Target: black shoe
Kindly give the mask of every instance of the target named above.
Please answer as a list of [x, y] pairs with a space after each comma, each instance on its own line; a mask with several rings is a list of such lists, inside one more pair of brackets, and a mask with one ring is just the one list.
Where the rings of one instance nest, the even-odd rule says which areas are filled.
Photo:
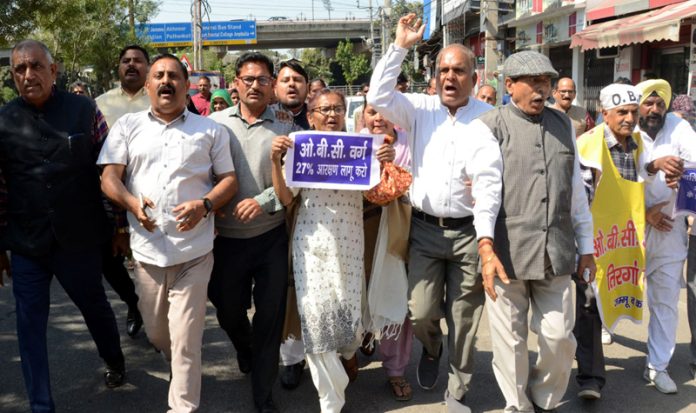
[[104, 377], [105, 385], [109, 388], [115, 388], [120, 386], [124, 384], [125, 380], [125, 366], [118, 366], [116, 367], [107, 365], [105, 370]]
[[292, 365], [282, 367], [282, 370], [280, 379], [282, 387], [288, 390], [296, 389], [300, 383], [301, 377], [306, 363], [304, 359], [300, 362]]
[[269, 399], [261, 406], [257, 406], [257, 409], [258, 413], [275, 413], [279, 412], [272, 399], [269, 396]]
[[442, 353], [442, 346], [441, 344], [439, 354], [437, 357], [430, 356], [427, 352], [425, 348], [423, 348], [421, 358], [417, 368], [417, 378], [419, 386], [425, 390], [429, 390], [435, 387], [439, 373], [439, 359]]
[[134, 338], [143, 326], [143, 322], [142, 317], [140, 313], [137, 308], [138, 307], [129, 308], [127, 315], [127, 334], [132, 338]]
[[238, 352], [237, 355], [237, 359], [239, 370], [244, 374], [249, 374], [252, 370], [252, 354], [251, 350], [247, 351]]

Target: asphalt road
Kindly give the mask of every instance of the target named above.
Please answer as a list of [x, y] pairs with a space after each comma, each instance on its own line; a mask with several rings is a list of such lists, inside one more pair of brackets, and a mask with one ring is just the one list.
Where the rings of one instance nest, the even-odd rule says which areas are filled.
[[[142, 331], [135, 340], [125, 335], [125, 306], [109, 288], [108, 293], [118, 318], [128, 370], [127, 384], [115, 390], [105, 388], [102, 378], [102, 364], [80, 314], [58, 283], [54, 281], [48, 334], [53, 395], [59, 412], [90, 412], [105, 413], [128, 412], [163, 412], [167, 410], [168, 369], [161, 356], [150, 347]], [[663, 395], [643, 381], [642, 374], [645, 361], [646, 324], [639, 325], [623, 322], [619, 327], [615, 343], [605, 347], [608, 375], [601, 401], [589, 403], [576, 399], [577, 387], [572, 379], [558, 412], [696, 412], [696, 380], [690, 379], [688, 369], [688, 344], [690, 337], [687, 323], [685, 295], [683, 291], [679, 303], [680, 321], [676, 348], [670, 371], [680, 391], [675, 395]], [[203, 348], [203, 375], [201, 412], [254, 412], [249, 378], [238, 371], [233, 348], [223, 332], [218, 328], [213, 309], [209, 305]], [[385, 412], [444, 412], [443, 394], [446, 388], [446, 369], [443, 356], [440, 379], [434, 390], [425, 391], [418, 388], [415, 376], [416, 363], [420, 354], [420, 346], [414, 339], [414, 349], [407, 375], [414, 389], [414, 398], [408, 402], [397, 402], [392, 399], [381, 364], [374, 355], [372, 359], [361, 356], [359, 379], [348, 387], [345, 413]], [[0, 413], [28, 412], [16, 340], [14, 302], [10, 287], [0, 288]], [[500, 412], [504, 407], [504, 401], [495, 381], [491, 366], [491, 343], [485, 312], [476, 342], [476, 372], [466, 402], [476, 412]], [[309, 372], [305, 370], [301, 386], [293, 391], [286, 391], [277, 383], [273, 393], [276, 403], [283, 412], [319, 412], [319, 405]], [[530, 349], [535, 350], [535, 335], [530, 333]], [[530, 352], [530, 361], [536, 355]]]

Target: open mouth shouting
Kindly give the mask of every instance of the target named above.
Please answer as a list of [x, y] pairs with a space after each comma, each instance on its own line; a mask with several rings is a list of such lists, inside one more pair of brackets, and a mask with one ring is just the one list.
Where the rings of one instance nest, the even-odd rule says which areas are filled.
[[125, 77], [139, 77], [140, 75], [139, 71], [137, 69], [133, 67], [129, 67], [125, 72]]
[[442, 87], [443, 95], [446, 96], [455, 96], [458, 92], [458, 88], [452, 83], [445, 83]]
[[166, 85], [163, 85], [158, 88], [157, 95], [166, 99], [171, 99], [174, 97], [176, 93], [174, 87], [168, 84], [164, 84]]

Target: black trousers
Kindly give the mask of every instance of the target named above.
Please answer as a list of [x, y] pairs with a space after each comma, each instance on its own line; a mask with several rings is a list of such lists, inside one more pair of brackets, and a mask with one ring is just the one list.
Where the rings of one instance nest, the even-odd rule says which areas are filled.
[[[580, 387], [594, 383], [601, 389], [604, 385], [606, 380], [605, 363], [601, 338], [601, 331], [602, 323], [596, 301], [591, 286], [578, 281], [574, 274], [573, 278], [576, 284], [576, 318], [573, 332], [577, 342], [576, 357], [578, 368], [576, 380]], [[587, 289], [591, 297], [588, 302], [586, 295]]]
[[113, 256], [111, 243], [107, 242], [102, 249], [102, 272], [104, 277], [118, 295], [122, 301], [128, 305], [129, 309], [137, 309], [138, 296], [136, 295], [134, 283], [124, 265], [124, 257], [121, 255]]
[[[232, 341], [238, 352], [245, 351], [252, 351], [252, 371], [251, 375], [254, 403], [260, 407], [271, 395], [271, 391], [278, 372], [279, 352], [284, 321], [288, 283], [288, 238], [285, 223], [257, 237], [246, 239], [235, 239], [218, 236], [215, 241], [213, 252], [215, 261], [208, 289], [209, 298], [217, 310], [217, 318], [220, 325]], [[247, 314], [249, 292], [252, 288], [252, 279], [255, 310], [251, 326], [248, 321]]]

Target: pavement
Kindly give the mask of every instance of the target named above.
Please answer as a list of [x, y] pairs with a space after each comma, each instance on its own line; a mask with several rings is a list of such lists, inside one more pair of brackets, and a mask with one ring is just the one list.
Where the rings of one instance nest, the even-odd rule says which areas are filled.
[[[107, 292], [117, 317], [128, 370], [127, 384], [114, 390], [105, 388], [102, 377], [103, 366], [79, 312], [68, 298], [57, 281], [52, 286], [52, 305], [48, 331], [49, 353], [53, 395], [58, 412], [137, 413], [163, 412], [167, 410], [168, 368], [162, 358], [148, 343], [142, 331], [134, 340], [125, 335], [126, 307], [107, 285]], [[678, 395], [663, 395], [641, 379], [645, 360], [648, 311], [644, 312], [646, 320], [640, 326], [624, 321], [618, 327], [614, 344], [604, 347], [607, 364], [607, 382], [600, 401], [590, 402], [580, 401], [576, 396], [578, 389], [572, 374], [569, 387], [557, 412], [696, 412], [696, 380], [690, 379], [688, 366], [690, 335], [687, 322], [685, 293], [683, 289], [679, 303], [679, 325], [676, 349], [671, 364], [671, 375], [678, 386]], [[250, 379], [238, 370], [232, 345], [218, 326], [213, 309], [209, 304], [204, 335], [202, 392], [200, 412], [253, 412]], [[445, 411], [443, 397], [446, 387], [446, 357], [442, 358], [440, 380], [432, 391], [424, 391], [417, 386], [416, 365], [420, 355], [420, 345], [414, 339], [414, 348], [407, 374], [414, 390], [414, 398], [407, 403], [393, 400], [377, 355], [367, 358], [360, 354], [360, 371], [357, 382], [348, 385], [345, 413], [400, 412], [424, 413]], [[0, 413], [16, 413], [29, 411], [21, 370], [16, 338], [14, 302], [10, 285], [0, 289]], [[477, 337], [475, 359], [476, 369], [466, 401], [474, 412], [502, 412], [504, 401], [495, 381], [491, 365], [491, 341], [485, 312]], [[293, 391], [286, 391], [276, 382], [274, 398], [282, 412], [319, 412], [319, 404], [309, 371], [305, 370], [301, 385]], [[535, 335], [530, 332], [529, 349], [536, 349]], [[530, 350], [530, 361], [537, 356]]]

